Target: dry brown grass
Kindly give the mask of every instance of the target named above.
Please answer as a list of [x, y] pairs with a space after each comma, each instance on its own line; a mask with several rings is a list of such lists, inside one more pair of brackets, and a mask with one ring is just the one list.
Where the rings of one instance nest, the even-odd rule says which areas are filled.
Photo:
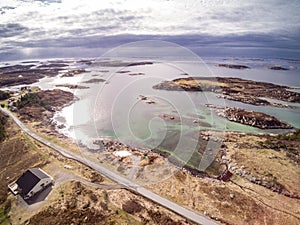
[[[217, 218], [223, 222], [229, 224], [299, 224], [300, 220], [299, 199], [288, 197], [282, 194], [274, 192], [267, 188], [253, 183], [248, 180], [236, 175], [232, 177], [232, 182], [223, 182], [216, 180], [205, 178], [197, 178], [182, 172], [178, 172], [168, 179], [160, 181], [156, 184], [149, 187], [155, 192], [164, 196], [197, 212], [206, 214], [213, 218]], [[298, 166], [287, 158], [284, 152], [279, 152], [269, 149], [257, 149], [257, 143], [263, 140], [261, 137], [249, 135], [241, 136], [233, 134], [231, 139], [227, 139], [228, 150], [227, 157], [231, 159], [231, 165], [236, 163], [255, 176], [262, 175], [270, 173], [291, 192], [299, 194], [299, 176], [300, 172]], [[238, 143], [242, 143], [244, 147], [239, 146]]]

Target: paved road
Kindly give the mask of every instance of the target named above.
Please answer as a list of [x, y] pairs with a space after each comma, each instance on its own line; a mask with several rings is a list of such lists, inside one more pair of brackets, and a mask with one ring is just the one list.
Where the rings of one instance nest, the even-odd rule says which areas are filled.
[[86, 165], [97, 171], [112, 180], [122, 185], [126, 188], [135, 192], [151, 200], [188, 219], [199, 224], [210, 225], [217, 225], [217, 223], [204, 216], [198, 214], [175, 203], [152, 192], [133, 182], [132, 181], [117, 174], [100, 165], [85, 158], [68, 150], [50, 142], [34, 133], [30, 130], [17, 118], [8, 110], [0, 107], [1, 111], [10, 116], [21, 129], [30, 136], [40, 142], [48, 146], [57, 151], [64, 156], [68, 158], [73, 159]]

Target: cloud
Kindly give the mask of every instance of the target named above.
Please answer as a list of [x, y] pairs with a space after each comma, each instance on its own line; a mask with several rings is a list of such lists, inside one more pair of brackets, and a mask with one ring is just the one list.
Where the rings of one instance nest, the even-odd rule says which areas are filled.
[[11, 37], [21, 34], [22, 34], [27, 31], [29, 29], [17, 23], [10, 23], [8, 24], [0, 24], [0, 37], [4, 38]]
[[228, 0], [172, 0], [168, 1], [154, 0], [150, 1], [144, 0], [109, 0], [105, 1], [89, 0], [36, 0], [9, 0], [0, 2], [0, 35], [1, 39], [0, 52], [7, 54], [8, 49], [29, 48], [53, 48], [58, 47], [62, 48], [79, 47], [85, 48], [115, 46], [126, 41], [139, 40], [143, 38], [153, 38], [173, 41], [193, 48], [217, 45], [238, 47], [248, 45], [257, 47], [261, 46], [286, 47], [295, 49], [299, 47], [300, 21], [298, 14], [300, 10], [300, 2], [296, 0], [285, 1], [275, 0], [256, 0], [250, 1]]
[[38, 1], [46, 3], [60, 3], [63, 1], [61, 0], [35, 0]]
[[[253, 57], [256, 54], [262, 55], [266, 57], [286, 57], [299, 58], [300, 39], [287, 39], [276, 36], [268, 35], [254, 35], [250, 34], [241, 36], [223, 36], [201, 35], [129, 35], [101, 36], [97, 36], [83, 37], [77, 36], [62, 38], [56, 38], [26, 42], [13, 43], [12, 46], [20, 46], [17, 49], [13, 47], [5, 49], [5, 55], [6, 59], [15, 59], [25, 57], [29, 58], [50, 57], [98, 57], [106, 51], [128, 43], [147, 40], [158, 40], [171, 42], [190, 49], [201, 56], [214, 56], [221, 55], [223, 56], [235, 54], [241, 56], [249, 56]], [[24, 55], [23, 49], [27, 49], [31, 54]], [[148, 52], [154, 52], [150, 45]], [[141, 54], [144, 54], [145, 49], [141, 49]], [[5, 57], [0, 53], [0, 59]]]
[[31, 3], [34, 1], [43, 3], [47, 4], [56, 3], [60, 3], [64, 0], [20, 0], [20, 2]]
[[0, 7], [0, 15], [3, 14], [4, 14], [8, 11], [14, 9], [15, 9], [15, 7], [7, 6], [2, 6], [4, 7]]

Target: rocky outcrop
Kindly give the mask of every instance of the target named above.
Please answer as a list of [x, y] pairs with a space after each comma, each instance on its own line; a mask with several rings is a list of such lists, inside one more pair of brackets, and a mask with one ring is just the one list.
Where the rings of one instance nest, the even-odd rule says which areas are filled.
[[253, 174], [247, 170], [246, 166], [241, 166], [236, 163], [231, 163], [231, 161], [225, 154], [222, 158], [222, 162], [227, 164], [230, 165], [230, 171], [231, 171], [235, 174], [242, 177], [250, 182], [264, 187], [270, 190], [279, 194], [281, 194], [291, 198], [300, 199], [300, 196], [295, 193], [291, 193], [283, 184], [279, 183], [274, 175], [273, 175], [269, 173], [265, 175]]
[[89, 87], [84, 86], [80, 85], [68, 84], [59, 84], [54, 86], [59, 87], [65, 87], [71, 89], [88, 89]]
[[154, 104], [157, 102], [155, 100], [148, 97], [147, 96], [139, 95], [138, 99], [142, 101], [144, 101], [148, 104]]
[[197, 125], [202, 127], [206, 127], [208, 128], [212, 127], [211, 124], [208, 123], [200, 119], [202, 118], [196, 115], [194, 116], [196, 117], [192, 118], [176, 115], [176, 116], [169, 114], [162, 114], [158, 116], [163, 119], [170, 122], [171, 121], [175, 123], [185, 124], [189, 124], [189, 125], [193, 124], [193, 126], [197, 126]]
[[230, 121], [231, 121], [251, 126], [260, 128], [261, 129], [290, 129], [294, 128], [290, 125], [286, 123], [279, 120], [273, 116], [268, 115], [264, 113], [259, 112], [249, 111], [243, 109], [231, 107], [227, 107], [223, 110], [217, 109], [218, 113], [218, 115], [228, 119]]
[[54, 76], [58, 75], [60, 71], [65, 69], [62, 67], [48, 67], [44, 66], [39, 68], [36, 68], [34, 64], [30, 64], [28, 65], [17, 65], [1, 67], [0, 70], [0, 85], [1, 87], [18, 85], [31, 84], [36, 82], [40, 79], [46, 76]]
[[139, 73], [130, 73], [129, 76], [138, 76], [145, 75], [145, 73], [137, 72]]
[[250, 69], [250, 67], [244, 65], [230, 64], [218, 64], [218, 67], [223, 67], [233, 69]]
[[190, 78], [181, 78], [170, 81], [165, 81], [156, 85], [153, 86], [154, 89], [168, 90], [171, 91], [204, 91], [202, 86], [200, 82], [197, 81], [199, 80], [192, 77], [188, 77]]
[[213, 77], [190, 77], [184, 78], [175, 79], [171, 81], [165, 81], [153, 86], [154, 89], [174, 91], [208, 91], [217, 93], [221, 97], [229, 99], [229, 100], [238, 101], [248, 104], [257, 105], [269, 105], [277, 107], [291, 107], [285, 104], [274, 103], [262, 98], [267, 98], [290, 102], [300, 103], [300, 93], [295, 92], [286, 90], [290, 88], [290, 87], [263, 82], [254, 81], [237, 78]]
[[82, 82], [85, 83], [99, 83], [104, 82], [107, 80], [100, 78], [95, 78]]
[[46, 122], [48, 123], [53, 116], [55, 112], [56, 111], [60, 110], [67, 105], [71, 104], [75, 99], [74, 95], [72, 93], [57, 89], [53, 89], [55, 90], [50, 90], [42, 91], [35, 93], [34, 93], [40, 101], [38, 102], [34, 102], [34, 104], [29, 103], [25, 104], [22, 108], [18, 109], [18, 113], [20, 114], [20, 118], [24, 121], [37, 122], [42, 122], [40, 123]]
[[[3, 67], [0, 67], [0, 87], [19, 85], [30, 84], [40, 81], [38, 80], [45, 77], [53, 77], [58, 75], [63, 72], [67, 69], [68, 64], [63, 63], [64, 61], [58, 61], [54, 63], [44, 63], [37, 66], [35, 64], [17, 65], [11, 65]], [[72, 77], [79, 74], [89, 72], [84, 69], [73, 69], [64, 73], [61, 77]]]
[[92, 64], [98, 64], [103, 67], [127, 67], [138, 66], [147, 65], [151, 65], [154, 63], [152, 62], [143, 61], [137, 62], [133, 62], [117, 61], [103, 61], [101, 62], [95, 62]]
[[275, 70], [281, 70], [286, 71], [284, 70], [289, 70], [289, 68], [287, 68], [279, 66], [272, 66], [267, 68], [270, 68], [268, 69]]
[[61, 77], [73, 77], [80, 74], [88, 72], [89, 72], [91, 71], [87, 71], [84, 69], [74, 69], [72, 70], [71, 70], [63, 74]]

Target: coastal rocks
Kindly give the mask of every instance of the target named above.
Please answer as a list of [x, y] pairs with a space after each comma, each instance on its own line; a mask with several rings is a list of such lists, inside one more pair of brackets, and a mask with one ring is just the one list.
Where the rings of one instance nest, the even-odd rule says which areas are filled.
[[[259, 185], [268, 189], [274, 192], [287, 196], [287, 197], [299, 199], [300, 197], [296, 194], [292, 193], [282, 184], [278, 182], [276, 177], [272, 174], [271, 173], [259, 174], [257, 173], [253, 174], [249, 169], [242, 165], [238, 165], [235, 161], [234, 164], [231, 159], [223, 155], [221, 159], [227, 162], [230, 168], [230, 171], [236, 175], [241, 177], [245, 179], [254, 184]], [[231, 200], [232, 199], [236, 196], [230, 196]]]
[[260, 128], [261, 129], [291, 129], [294, 128], [290, 125], [286, 123], [279, 120], [273, 116], [268, 115], [260, 112], [248, 111], [243, 109], [231, 107], [227, 107], [222, 111], [218, 111], [218, 115], [222, 117], [226, 118], [230, 121], [231, 121], [251, 126]]
[[203, 91], [200, 85], [194, 78], [190, 77], [188, 78], [176, 79], [172, 81], [165, 81], [159, 84], [153, 86], [154, 89], [168, 90], [171, 91]]
[[176, 121], [175, 118], [173, 115], [163, 114], [164, 115], [160, 115], [160, 118], [167, 120], [175, 120], [176, 122], [180, 122], [180, 118], [176, 117]]
[[89, 87], [84, 86], [80, 85], [68, 84], [59, 84], [54, 86], [59, 87], [65, 87], [71, 89], [88, 89]]
[[120, 70], [122, 71], [118, 71], [115, 73], [120, 73], [121, 74], [126, 73], [130, 73], [132, 71], [124, 70]]
[[68, 65], [68, 64], [57, 62], [52, 62], [54, 63], [47, 64], [43, 64], [37, 67], [38, 68], [50, 68], [50, 67], [54, 68], [67, 67]]
[[151, 100], [147, 100], [146, 103], [149, 104], [155, 104], [156, 102], [155, 101], [150, 99]]
[[60, 110], [63, 107], [72, 103], [74, 99], [74, 95], [72, 93], [58, 89], [53, 89], [55, 90], [50, 90], [40, 91], [38, 94], [40, 98], [44, 101], [49, 103], [51, 106], [56, 108], [56, 110]]
[[260, 98], [264, 98], [277, 99], [282, 101], [291, 102], [296, 102], [300, 103], [300, 93], [294, 92], [287, 90], [290, 87], [270, 83], [262, 82], [247, 80], [236, 78], [224, 78], [218, 77], [218, 81], [225, 84], [222, 88], [222, 94], [229, 96], [235, 100], [240, 101], [248, 103], [242, 100], [247, 98], [249, 104], [260, 105], [271, 105], [271, 103], [266, 100]]
[[75, 77], [73, 76], [78, 75], [83, 73], [90, 72], [85, 70], [85, 69], [73, 69], [75, 70], [71, 70], [63, 74], [61, 77]]
[[231, 121], [251, 126], [260, 128], [261, 129], [290, 129], [294, 128], [290, 125], [286, 123], [279, 120], [273, 116], [262, 113], [261, 112], [249, 111], [240, 108], [232, 107], [223, 107], [217, 106], [210, 104], [206, 104], [207, 107], [211, 108], [216, 111], [218, 116], [223, 117]]
[[31, 121], [42, 122], [46, 120], [47, 121], [53, 116], [55, 111], [59, 110], [64, 106], [71, 103], [74, 99], [74, 95], [72, 93], [64, 91], [57, 89], [52, 90], [40, 91], [31, 95], [37, 96], [35, 98], [39, 99], [39, 103], [29, 102], [26, 103], [23, 107], [19, 108], [18, 112], [23, 120], [27, 121]]
[[225, 91], [225, 92], [221, 93], [224, 95], [218, 95], [219, 98], [222, 98], [234, 101], [238, 101], [244, 103], [254, 105], [262, 105], [260, 106], [267, 105], [271, 105], [269, 104], [271, 103], [266, 100], [261, 99], [253, 97], [249, 95], [239, 96], [241, 95], [234, 95]]
[[[216, 132], [208, 130], [204, 130], [200, 132], [200, 135], [201, 139], [208, 141], [210, 140], [216, 142], [222, 143], [224, 140], [225, 142], [224, 136], [222, 132]], [[223, 143], [222, 145], [221, 146], [222, 149], [226, 147]]]
[[140, 73], [133, 73], [127, 74], [130, 76], [138, 76], [145, 75], [145, 73], [144, 73], [138, 72]]
[[147, 100], [148, 98], [146, 96], [140, 95], [139, 98], [141, 100]]
[[268, 69], [275, 70], [283, 70], [284, 71], [289, 70], [291, 69], [279, 66], [272, 66], [267, 68], [270, 68]]
[[108, 138], [100, 138], [102, 139], [95, 140], [92, 144], [98, 145], [101, 149], [101, 150], [105, 152], [107, 161], [108, 159], [113, 164], [117, 164], [119, 165], [118, 169], [123, 172], [127, 169], [137, 165], [143, 168], [146, 166], [154, 164], [163, 161], [163, 156], [152, 150], [145, 148], [137, 148], [127, 145], [115, 140]]
[[292, 106], [287, 104], [276, 103], [274, 102], [270, 102], [266, 100], [248, 95], [240, 96], [242, 95], [234, 95], [229, 93], [223, 92], [224, 95], [219, 95], [216, 97], [221, 98], [222, 98], [234, 101], [238, 101], [244, 103], [259, 106], [268, 106], [268, 105], [279, 108], [296, 108], [296, 106]]
[[[298, 169], [295, 161], [291, 161], [287, 153], [289, 150], [299, 155], [299, 141], [296, 141], [298, 132], [278, 135], [269, 135], [263, 134], [259, 135], [255, 135], [236, 133], [227, 134], [229, 139], [226, 143], [228, 147], [221, 158], [221, 163], [227, 163], [231, 172], [245, 179], [250, 182], [282, 195], [292, 198], [298, 199], [300, 198], [298, 189], [294, 184], [297, 180], [297, 176], [294, 170]], [[278, 140], [283, 141], [285, 144], [290, 146], [278, 149], [269, 148], [268, 145], [259, 146], [265, 143], [274, 142], [275, 146]], [[294, 181], [290, 182], [286, 177]]]
[[94, 60], [84, 59], [80, 59], [82, 60], [78, 60], [76, 63], [84, 64], [87, 65], [91, 65]]
[[36, 82], [40, 79], [46, 76], [50, 76], [50, 77], [58, 75], [60, 71], [65, 69], [62, 67], [48, 67], [44, 66], [40, 68], [36, 68], [34, 64], [31, 64], [27, 65], [17, 65], [1, 67], [0, 70], [0, 87], [11, 86], [29, 84], [35, 83]]
[[167, 121], [171, 121], [177, 123], [193, 125], [195, 128], [195, 126], [199, 126], [208, 128], [211, 127], [211, 124], [207, 123], [208, 122], [203, 121], [196, 117], [195, 119], [182, 116], [176, 115], [176, 116], [169, 114], [163, 114], [159, 115], [159, 117]]
[[230, 100], [242, 102], [247, 104], [256, 105], [270, 105], [276, 107], [290, 107], [285, 104], [273, 103], [268, 101], [267, 98], [271, 99], [275, 99], [283, 101], [290, 102], [300, 103], [300, 93], [288, 90], [290, 87], [263, 82], [254, 81], [237, 78], [213, 77], [189, 77], [187, 78], [181, 78], [175, 79], [171, 81], [164, 81], [160, 83], [153, 86], [154, 89], [166, 90], [171, 91], [188, 91], [192, 92], [197, 91], [208, 91], [212, 92], [217, 93], [219, 97], [225, 98]]
[[156, 102], [152, 99], [148, 97], [141, 95], [139, 95], [138, 99], [142, 101], [144, 101], [148, 104], [155, 104]]
[[107, 80], [100, 78], [94, 78], [89, 80], [82, 82], [84, 83], [88, 83], [86, 84], [93, 83], [99, 83], [104, 82]]
[[297, 195], [289, 192], [284, 185], [283, 185], [277, 181], [276, 176], [275, 178], [272, 174], [268, 174], [265, 176], [256, 174], [255, 176], [249, 172], [248, 172], [244, 170], [240, 169], [233, 172], [236, 172], [234, 173], [240, 176], [254, 184], [262, 186], [274, 192], [287, 196], [287, 197], [299, 199], [300, 197], [300, 196]]
[[117, 61], [104, 61], [100, 62], [94, 62], [94, 64], [98, 64], [103, 67], [125, 67], [138, 66], [147, 65], [151, 65], [154, 63], [152, 62], [146, 62], [148, 61], [142, 62], [144, 61], [138, 62], [133, 62]]
[[103, 138], [98, 140], [93, 141], [93, 144], [96, 145], [100, 146], [100, 148], [105, 148], [107, 151], [114, 143], [114, 141], [110, 139], [107, 139]]
[[229, 64], [218, 64], [218, 67], [223, 67], [233, 69], [250, 69], [250, 67], [243, 65]]

